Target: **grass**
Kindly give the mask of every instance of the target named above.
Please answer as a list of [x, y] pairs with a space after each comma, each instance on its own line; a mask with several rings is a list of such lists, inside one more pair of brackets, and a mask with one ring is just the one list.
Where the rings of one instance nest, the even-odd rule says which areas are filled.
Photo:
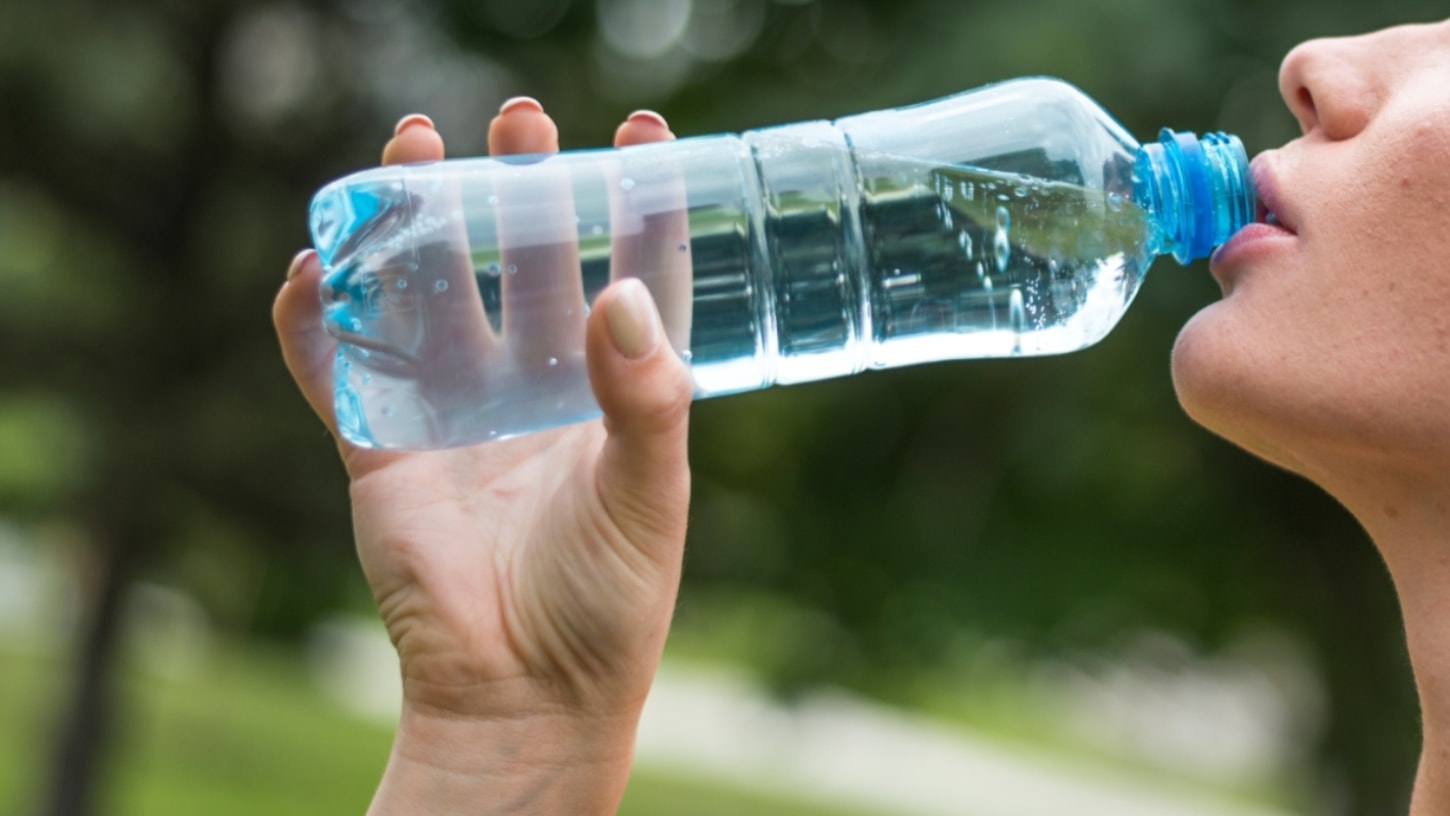
[[[301, 660], [292, 655], [253, 647], [216, 647], [197, 671], [180, 678], [163, 678], [132, 666], [123, 670], [119, 689], [122, 708], [100, 797], [102, 813], [115, 816], [253, 816], [262, 812], [274, 816], [364, 813], [391, 744], [391, 730], [353, 717], [333, 704], [316, 687]], [[0, 648], [0, 813], [32, 813], [42, 793], [52, 740], [50, 734], [68, 676], [58, 660]], [[623, 816], [872, 816], [866, 811], [846, 810], [741, 791], [706, 781], [637, 771], [619, 813]]]

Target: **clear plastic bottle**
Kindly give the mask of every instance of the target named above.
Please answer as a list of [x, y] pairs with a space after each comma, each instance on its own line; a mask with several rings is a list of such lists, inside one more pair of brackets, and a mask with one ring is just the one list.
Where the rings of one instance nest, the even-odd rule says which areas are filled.
[[621, 149], [381, 167], [348, 176], [321, 189], [311, 206], [311, 230], [326, 271], [322, 292], [326, 327], [338, 341], [334, 396], [341, 431], [354, 443], [368, 447], [416, 449], [451, 447], [510, 437], [598, 416], [584, 369], [583, 332], [590, 302], [615, 276], [638, 276], [651, 288], [673, 346], [690, 364], [698, 398], [937, 360], [1052, 354], [1081, 349], [1099, 340], [1118, 322], [1155, 256], [1172, 253], [1182, 263], [1204, 256], [1255, 216], [1256, 204], [1243, 145], [1233, 136], [1164, 133], [1143, 147], [1083, 92], [1058, 80], [1035, 78], [1006, 82], [904, 109]]

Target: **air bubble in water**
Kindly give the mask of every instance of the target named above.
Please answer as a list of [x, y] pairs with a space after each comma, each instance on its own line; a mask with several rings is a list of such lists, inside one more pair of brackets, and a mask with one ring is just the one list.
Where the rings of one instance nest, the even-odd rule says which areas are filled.
[[1010, 246], [1008, 238], [1008, 232], [1010, 228], [1010, 216], [1004, 208], [998, 207], [996, 215], [997, 227], [993, 244], [996, 265], [999, 272], [1005, 272], [1010, 258]]
[[551, 367], [556, 367], [559, 363], [558, 358], [554, 357], [549, 357], [548, 360], [548, 365]]
[[507, 268], [507, 273], [510, 275], [515, 275], [518, 270], [517, 266], [514, 264], [509, 264]]
[[680, 252], [687, 252], [689, 248], [688, 243], [683, 242], [678, 245], [677, 249]]
[[687, 363], [691, 361], [693, 357], [693, 353], [689, 350], [684, 350], [680, 355], [682, 360]]
[[1013, 354], [1021, 354], [1021, 334], [1026, 330], [1026, 319], [1023, 298], [1020, 288], [1014, 286], [1011, 290], [1009, 298], [1009, 324], [1014, 334], [1014, 341]]
[[962, 230], [958, 237], [958, 242], [965, 255], [969, 260], [973, 258], [974, 254], [974, 244], [969, 234], [966, 230]]
[[1121, 210], [1123, 203], [1123, 197], [1118, 193], [1114, 192], [1108, 194], [1107, 199], [1108, 206], [1112, 211], [1116, 212]]
[[487, 199], [487, 203], [490, 205], [498, 205], [498, 198], [496, 195], [490, 194]]
[[434, 291], [438, 293], [446, 292], [449, 287], [448, 281], [439, 279], [441, 280], [436, 281], [434, 285]]
[[395, 416], [396, 410], [393, 406], [389, 405], [382, 408], [382, 414], [386, 417], [390, 417]]
[[1028, 192], [1026, 187], [1022, 186], [1019, 186], [1015, 188], [1014, 192], [1017, 197], [1021, 198], [1026, 196]]
[[977, 276], [980, 280], [984, 280], [986, 277], [984, 264], [980, 260], [975, 265]]
[[622, 189], [626, 191], [632, 190], [635, 186], [635, 182], [632, 178], [626, 177], [620, 180], [619, 184]]
[[486, 274], [490, 277], [498, 277], [500, 274], [500, 266], [496, 263], [490, 263], [486, 269]]
[[946, 202], [950, 203], [953, 199], [955, 194], [955, 188], [948, 184], [942, 186], [942, 194]]
[[943, 220], [945, 227], [949, 230], [953, 228], [954, 224], [953, 217], [949, 209], [943, 208]]
[[398, 279], [395, 284], [396, 288], [400, 290], [406, 289], [408, 285], [408, 281], [405, 279]]
[[591, 228], [591, 233], [596, 236], [600, 235], [604, 232], [602, 225], [596, 224]]
[[982, 280], [982, 287], [985, 292], [990, 293], [993, 291], [993, 283], [990, 276], [984, 276]]
[[968, 181], [961, 181], [960, 188], [963, 197], [967, 200], [974, 200], [975, 189], [973, 183]]

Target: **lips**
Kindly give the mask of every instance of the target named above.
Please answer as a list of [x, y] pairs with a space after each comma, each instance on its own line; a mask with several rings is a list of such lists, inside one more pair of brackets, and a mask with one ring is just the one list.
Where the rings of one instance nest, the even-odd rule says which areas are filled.
[[1285, 249], [1287, 241], [1298, 242], [1297, 215], [1290, 204], [1281, 197], [1273, 164], [1276, 155], [1271, 152], [1259, 155], [1251, 164], [1251, 172], [1257, 194], [1258, 208], [1255, 221], [1243, 227], [1215, 252], [1210, 261], [1210, 270], [1223, 288], [1226, 295], [1231, 291], [1242, 266], [1250, 259], [1268, 257], [1264, 254]]
[[1284, 204], [1280, 198], [1276, 176], [1270, 165], [1273, 161], [1272, 154], [1266, 153], [1255, 158], [1251, 165], [1251, 172], [1258, 200], [1258, 210], [1255, 221], [1259, 224], [1263, 224], [1293, 234], [1298, 234], [1293, 218], [1285, 212]]

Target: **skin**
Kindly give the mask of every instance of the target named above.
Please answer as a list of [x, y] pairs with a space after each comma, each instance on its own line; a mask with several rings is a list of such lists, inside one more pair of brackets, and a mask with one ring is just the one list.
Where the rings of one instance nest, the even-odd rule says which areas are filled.
[[1400, 598], [1424, 722], [1424, 745], [1411, 814], [1418, 816], [1450, 812], [1450, 567], [1450, 300], [1444, 259], [1450, 256], [1450, 161], [1450, 25], [1449, 21], [1306, 43], [1287, 55], [1280, 74], [1281, 93], [1301, 125], [1302, 137], [1256, 158], [1253, 166], [1262, 198], [1287, 230], [1261, 225], [1246, 228], [1216, 254], [1211, 268], [1224, 289], [1224, 299], [1201, 311], [1182, 331], [1173, 351], [1173, 375], [1182, 406], [1195, 420], [1246, 449], [1317, 482], [1343, 503], [1371, 535], [1386, 563]]
[[[351, 478], [359, 556], [401, 660], [404, 713], [372, 812], [584, 814], [613, 813], [626, 783], [635, 728], [668, 628], [680, 572], [689, 487], [685, 445], [690, 382], [641, 286], [617, 281], [598, 298], [585, 329], [590, 379], [605, 420], [473, 448], [424, 453], [371, 452], [337, 442]], [[1217, 253], [1211, 266], [1225, 296], [1190, 320], [1174, 346], [1173, 377], [1181, 402], [1193, 419], [1252, 452], [1315, 481], [1341, 500], [1373, 536], [1398, 590], [1424, 719], [1424, 748], [1410, 816], [1450, 813], [1450, 443], [1450, 292], [1442, 267], [1450, 247], [1450, 23], [1305, 43], [1284, 59], [1282, 94], [1303, 128], [1303, 137], [1255, 159], [1255, 181], [1278, 223], [1249, 226]], [[287, 364], [314, 410], [331, 429], [331, 339], [320, 327], [317, 258], [306, 252], [296, 258], [273, 312]], [[489, 147], [494, 154], [556, 151], [558, 131], [536, 103], [512, 101], [492, 124]], [[441, 159], [443, 144], [429, 122], [409, 118], [384, 150], [383, 163]], [[671, 138], [664, 122], [648, 114], [621, 125], [616, 145]], [[645, 243], [636, 258], [670, 247]]]

